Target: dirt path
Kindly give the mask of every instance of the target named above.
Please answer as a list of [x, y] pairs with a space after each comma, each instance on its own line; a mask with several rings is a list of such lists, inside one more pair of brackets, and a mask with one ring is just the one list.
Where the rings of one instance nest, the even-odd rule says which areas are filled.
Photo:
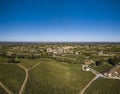
[[40, 62], [34, 65], [30, 68], [27, 69], [30, 70], [34, 68], [40, 64], [42, 62]]
[[[84, 93], [89, 86], [99, 77], [111, 79], [120, 79], [120, 78], [110, 77], [106, 77], [100, 73], [96, 71], [93, 69], [91, 69], [91, 72], [96, 75], [84, 88], [79, 94], [84, 94]], [[116, 69], [120, 67], [120, 66], [117, 66], [111, 69], [112, 71], [111, 72], [115, 71]]]
[[28, 69], [25, 69], [26, 75], [23, 83], [21, 88], [19, 92], [19, 94], [22, 94], [23, 92], [28, 79]]
[[84, 88], [79, 94], [84, 94], [84, 93], [89, 86], [100, 76], [95, 76]]
[[17, 65], [24, 70], [26, 70], [26, 69], [23, 65], [19, 64]]
[[0, 81], [0, 86], [9, 94], [14, 94], [10, 91], [9, 91]]
[[19, 94], [22, 94], [25, 88], [25, 86], [28, 80], [29, 72], [28, 74], [29, 70], [30, 70], [34, 68], [40, 64], [40, 62], [36, 64], [30, 68], [28, 68], [28, 69], [23, 66], [19, 64], [17, 65], [20, 67], [25, 70], [26, 74], [24, 81], [19, 92]]
[[117, 66], [112, 68], [111, 71], [112, 69], [111, 73], [118, 69], [120, 66], [120, 65]]

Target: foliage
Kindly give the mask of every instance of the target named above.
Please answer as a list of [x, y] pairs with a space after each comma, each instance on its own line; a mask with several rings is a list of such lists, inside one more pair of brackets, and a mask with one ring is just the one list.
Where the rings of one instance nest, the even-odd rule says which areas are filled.
[[120, 62], [120, 57], [115, 57], [113, 58], [109, 58], [108, 61], [109, 64], [114, 65], [114, 66], [119, 64]]
[[103, 61], [101, 60], [98, 60], [94, 63], [98, 66], [103, 64]]
[[20, 60], [17, 58], [8, 58], [8, 63], [20, 63]]

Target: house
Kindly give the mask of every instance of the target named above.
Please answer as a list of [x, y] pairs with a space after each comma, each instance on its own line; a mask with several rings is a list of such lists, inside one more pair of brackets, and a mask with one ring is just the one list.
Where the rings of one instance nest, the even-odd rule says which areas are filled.
[[96, 63], [92, 60], [88, 60], [88, 59], [84, 61], [85, 66], [86, 65], [90, 65], [94, 63]]
[[53, 52], [53, 49], [52, 48], [48, 48], [46, 49], [48, 53], [51, 52], [49, 53]]
[[101, 50], [98, 54], [100, 56], [102, 56], [104, 54]]
[[90, 71], [90, 67], [87, 65], [82, 65], [83, 72], [84, 71]]

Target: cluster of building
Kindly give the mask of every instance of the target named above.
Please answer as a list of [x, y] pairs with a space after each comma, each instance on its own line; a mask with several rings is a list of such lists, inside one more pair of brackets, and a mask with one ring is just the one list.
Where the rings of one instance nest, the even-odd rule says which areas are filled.
[[70, 46], [67, 46], [63, 47], [58, 47], [54, 48], [56, 47], [52, 48], [53, 47], [49, 48], [46, 49], [47, 53], [60, 54], [69, 53], [73, 53], [73, 51], [74, 47]]

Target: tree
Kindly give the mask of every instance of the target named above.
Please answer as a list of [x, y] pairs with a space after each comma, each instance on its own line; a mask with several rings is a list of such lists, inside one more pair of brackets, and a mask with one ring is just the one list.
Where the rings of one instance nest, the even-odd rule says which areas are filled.
[[98, 66], [103, 64], [103, 61], [101, 60], [98, 60], [94, 63]]
[[115, 57], [113, 58], [109, 58], [108, 61], [109, 64], [114, 65], [114, 66], [119, 64], [120, 60], [120, 58], [119, 57]]
[[17, 58], [8, 58], [8, 63], [20, 63], [20, 60]]

